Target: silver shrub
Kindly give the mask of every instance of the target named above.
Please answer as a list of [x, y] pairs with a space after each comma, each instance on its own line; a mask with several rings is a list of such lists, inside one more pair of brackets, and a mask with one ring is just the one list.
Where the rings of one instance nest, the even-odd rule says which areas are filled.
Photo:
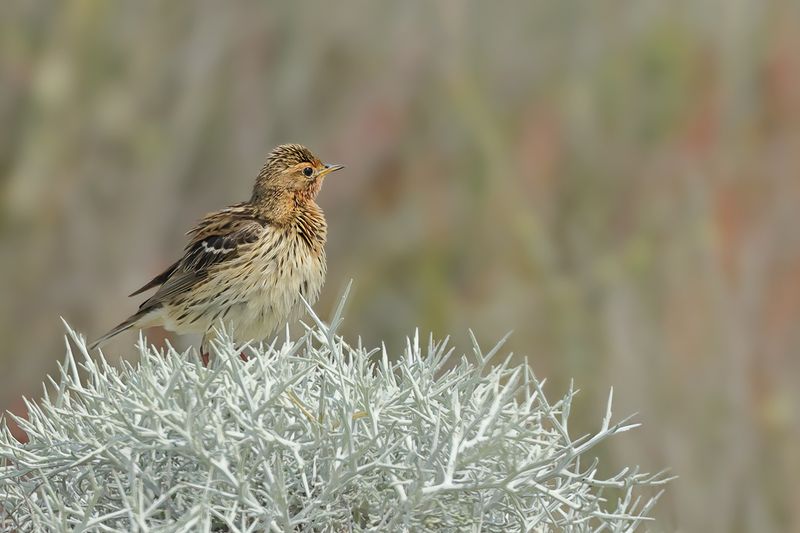
[[492, 366], [501, 345], [484, 354], [473, 337], [473, 353], [456, 360], [444, 341], [421, 346], [417, 335], [410, 339], [402, 357], [392, 361], [384, 350], [350, 346], [335, 331], [341, 320], [341, 305], [329, 327], [315, 316], [303, 338], [249, 348], [254, 355], [245, 363], [224, 330], [216, 339], [210, 368], [202, 368], [194, 352], [158, 351], [139, 340], [140, 361], [136, 366], [123, 362], [119, 369], [88, 355], [84, 340], [68, 327], [67, 358], [41, 401], [28, 403], [29, 420], [19, 420], [31, 441], [19, 445], [4, 425], [0, 441], [0, 529], [18, 531], [423, 531], [632, 531], [642, 524], [656, 499], [636, 496], [641, 486], [658, 486], [668, 481], [662, 474], [647, 475], [632, 467], [609, 477], [599, 477], [597, 461], [585, 457], [602, 440], [637, 426], [626, 421], [611, 422], [611, 394], [605, 417], [596, 433], [573, 439], [567, 430], [573, 391], [551, 404], [529, 366], [512, 366], [509, 359]]

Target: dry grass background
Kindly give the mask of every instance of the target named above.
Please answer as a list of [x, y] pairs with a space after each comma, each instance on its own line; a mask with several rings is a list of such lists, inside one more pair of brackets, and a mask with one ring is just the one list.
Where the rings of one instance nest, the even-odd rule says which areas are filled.
[[[606, 464], [640, 463], [652, 471], [669, 464], [679, 476], [657, 508], [657, 531], [800, 531], [800, 217], [800, 11], [794, 2], [746, 0], [454, 2], [310, 2], [4, 2], [0, 8], [0, 288], [2, 296], [0, 407], [20, 409], [20, 394], [37, 395], [41, 379], [63, 355], [59, 314], [90, 336], [96, 336], [136, 307], [125, 295], [174, 259], [186, 229], [205, 212], [245, 198], [267, 151], [279, 142], [306, 142], [324, 158], [348, 165], [347, 171], [330, 179], [319, 198], [331, 225], [328, 283], [317, 309], [325, 316], [348, 279], [356, 279], [344, 331], [397, 349], [415, 325], [440, 337], [451, 333], [465, 350], [467, 327], [488, 345], [513, 328], [510, 350], [529, 359], [555, 395], [574, 377], [582, 392], [575, 432], [597, 420], [608, 388], [615, 386], [618, 413], [637, 412], [645, 427], [604, 450]], [[131, 335], [110, 346], [112, 352], [131, 352]]]

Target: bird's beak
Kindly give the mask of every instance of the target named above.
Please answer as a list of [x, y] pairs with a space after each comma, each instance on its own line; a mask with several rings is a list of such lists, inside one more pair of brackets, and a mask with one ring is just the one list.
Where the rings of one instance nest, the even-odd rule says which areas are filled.
[[333, 172], [340, 170], [344, 168], [344, 166], [339, 164], [329, 164], [331, 165], [326, 165], [323, 169], [318, 172], [318, 177], [322, 177]]

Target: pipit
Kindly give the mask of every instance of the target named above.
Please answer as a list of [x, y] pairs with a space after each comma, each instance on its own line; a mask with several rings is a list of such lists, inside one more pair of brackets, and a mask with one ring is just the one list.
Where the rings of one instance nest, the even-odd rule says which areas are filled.
[[325, 217], [315, 200], [325, 176], [344, 167], [323, 164], [307, 147], [295, 144], [277, 146], [269, 155], [256, 180], [250, 200], [206, 215], [188, 234], [189, 241], [181, 258], [130, 296], [158, 287], [154, 295], [142, 303], [137, 312], [91, 344], [90, 349], [127, 329], [160, 326], [179, 334], [202, 333], [201, 353], [207, 362], [207, 340], [214, 326], [224, 325], [235, 341], [241, 343], [266, 339], [281, 325], [300, 317], [303, 309], [301, 296], [310, 303], [315, 303], [323, 284], [326, 271], [325, 245], [327, 229]]

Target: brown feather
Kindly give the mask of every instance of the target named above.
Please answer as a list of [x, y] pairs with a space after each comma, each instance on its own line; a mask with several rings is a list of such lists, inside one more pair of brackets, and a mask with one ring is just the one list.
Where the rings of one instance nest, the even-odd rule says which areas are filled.
[[140, 288], [129, 295], [131, 297], [142, 293], [150, 289], [161, 285], [167, 281], [167, 280], [172, 274], [176, 269], [180, 263], [180, 260], [175, 262], [164, 271], [155, 277], [146, 284]]
[[325, 278], [325, 246], [327, 227], [323, 213], [314, 200], [326, 174], [341, 169], [341, 165], [326, 166], [305, 147], [298, 145], [282, 145], [273, 150], [257, 178], [250, 200], [207, 215], [186, 235], [190, 238], [182, 257], [130, 296], [138, 295], [157, 286], [156, 292], [142, 303], [137, 312], [98, 340], [93, 346], [129, 328], [158, 325], [180, 333], [207, 333], [220, 318], [231, 324], [242, 341], [265, 338], [283, 322], [297, 318], [302, 313], [301, 296], [313, 303], [318, 296]]
[[244, 248], [257, 240], [267, 223], [264, 219], [259, 218], [250, 204], [238, 204], [223, 210], [209, 214], [194, 228], [187, 233], [190, 237], [190, 241], [185, 248], [184, 254], [153, 296], [141, 304], [140, 311], [155, 309], [164, 302], [179, 294], [189, 290], [203, 281], [212, 269], [239, 256]]

